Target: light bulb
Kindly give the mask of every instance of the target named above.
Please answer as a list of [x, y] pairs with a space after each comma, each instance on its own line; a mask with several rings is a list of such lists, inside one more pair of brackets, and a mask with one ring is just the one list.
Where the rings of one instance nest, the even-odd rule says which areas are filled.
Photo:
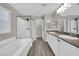
[[49, 23], [50, 21], [51, 20], [46, 21]]
[[67, 6], [68, 4], [69, 3], [64, 3], [64, 6]]
[[66, 9], [67, 11], [67, 8], [71, 7], [71, 4], [65, 3], [57, 10], [57, 13], [63, 13]]

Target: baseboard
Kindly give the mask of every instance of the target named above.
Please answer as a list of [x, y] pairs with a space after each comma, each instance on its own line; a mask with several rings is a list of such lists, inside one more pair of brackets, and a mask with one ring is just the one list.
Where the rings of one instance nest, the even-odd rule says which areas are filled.
[[49, 42], [46, 40], [44, 40], [44, 42]]
[[37, 40], [38, 38], [44, 40], [42, 41], [47, 42], [47, 40], [45, 40], [41, 37], [36, 37]]
[[36, 37], [37, 40], [38, 38], [41, 39], [43, 38], [41, 37]]

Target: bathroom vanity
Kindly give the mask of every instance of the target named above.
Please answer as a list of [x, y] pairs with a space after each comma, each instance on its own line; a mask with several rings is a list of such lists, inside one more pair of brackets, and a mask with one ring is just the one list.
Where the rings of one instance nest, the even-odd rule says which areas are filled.
[[49, 31], [51, 32], [47, 32], [47, 41], [52, 50], [56, 56], [79, 56], [79, 38], [78, 37], [65, 34], [62, 34], [57, 32]]

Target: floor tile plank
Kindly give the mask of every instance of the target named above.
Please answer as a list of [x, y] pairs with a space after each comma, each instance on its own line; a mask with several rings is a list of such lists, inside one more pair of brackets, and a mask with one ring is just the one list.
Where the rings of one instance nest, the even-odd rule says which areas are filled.
[[28, 56], [54, 56], [54, 54], [48, 44], [49, 43], [44, 42], [41, 38], [36, 38], [38, 39], [34, 41], [33, 44], [33, 45], [30, 50], [28, 54]]

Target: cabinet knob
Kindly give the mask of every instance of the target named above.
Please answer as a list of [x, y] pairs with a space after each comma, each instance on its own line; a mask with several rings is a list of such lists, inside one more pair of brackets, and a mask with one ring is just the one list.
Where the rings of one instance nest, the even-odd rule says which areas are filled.
[[61, 42], [59, 41], [61, 40], [57, 39], [58, 42]]

